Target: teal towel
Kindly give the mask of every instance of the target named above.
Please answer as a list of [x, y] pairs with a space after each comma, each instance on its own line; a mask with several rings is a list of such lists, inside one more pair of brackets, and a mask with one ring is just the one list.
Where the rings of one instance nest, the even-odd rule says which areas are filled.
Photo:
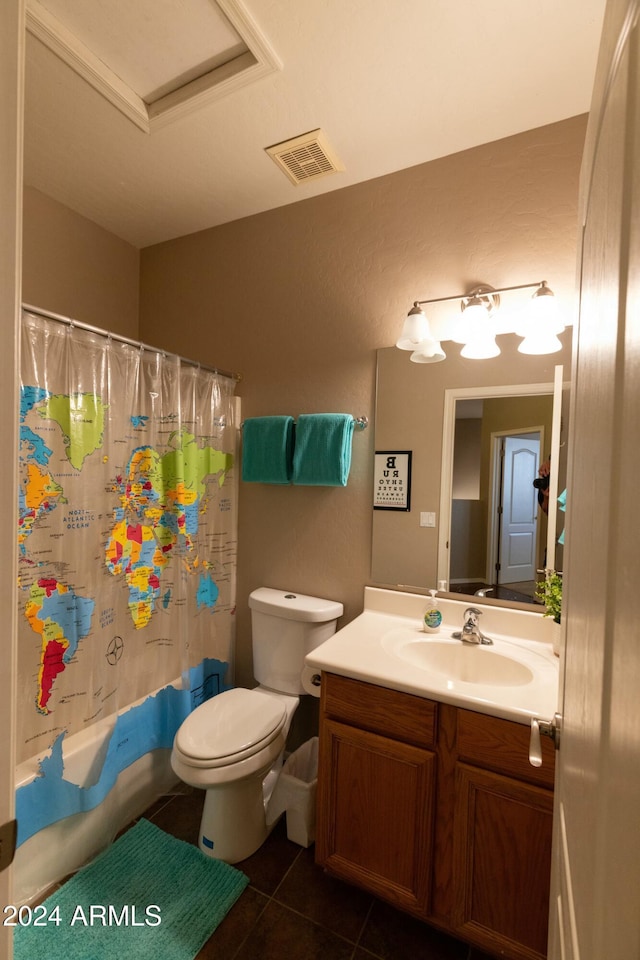
[[268, 416], [246, 419], [243, 426], [242, 469], [242, 480], [246, 482], [257, 482], [275, 484], [290, 484], [292, 476], [293, 447], [294, 437], [294, 422], [292, 416]]
[[[566, 488], [558, 497], [558, 504], [561, 511], [566, 512], [567, 490]], [[564, 546], [565, 540], [565, 529], [563, 529], [557, 541], [559, 544]]]
[[352, 438], [354, 427], [354, 418], [347, 414], [312, 414], [300, 416], [297, 421], [295, 446], [293, 464], [293, 483], [299, 485], [346, 486], [349, 474], [351, 461]]

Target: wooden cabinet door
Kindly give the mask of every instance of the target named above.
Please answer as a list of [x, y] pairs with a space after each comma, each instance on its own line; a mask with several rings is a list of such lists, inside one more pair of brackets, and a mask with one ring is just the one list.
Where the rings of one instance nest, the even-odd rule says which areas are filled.
[[421, 916], [427, 912], [430, 886], [435, 776], [435, 753], [331, 720], [324, 720], [321, 727], [319, 764], [316, 860], [333, 874], [355, 883], [400, 908]]
[[456, 898], [454, 928], [464, 938], [510, 960], [542, 960], [546, 957], [551, 854], [553, 795], [551, 791], [458, 762], [456, 772], [454, 867]]

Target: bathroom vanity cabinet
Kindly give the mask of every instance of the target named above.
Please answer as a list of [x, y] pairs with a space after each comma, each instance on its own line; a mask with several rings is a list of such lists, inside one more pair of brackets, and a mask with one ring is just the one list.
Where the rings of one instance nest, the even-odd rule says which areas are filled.
[[528, 764], [529, 726], [327, 673], [322, 677], [316, 859], [328, 872], [358, 885], [396, 906], [493, 954], [513, 960], [542, 960], [546, 955], [555, 754], [552, 743], [543, 740], [543, 764], [538, 769]]

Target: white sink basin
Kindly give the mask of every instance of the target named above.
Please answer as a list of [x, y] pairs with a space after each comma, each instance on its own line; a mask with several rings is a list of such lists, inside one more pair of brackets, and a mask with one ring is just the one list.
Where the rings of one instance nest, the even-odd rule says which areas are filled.
[[448, 641], [401, 639], [395, 642], [386, 637], [382, 644], [401, 659], [420, 669], [436, 673], [446, 678], [466, 683], [496, 686], [520, 686], [530, 683], [533, 678], [533, 672], [529, 667], [507, 655], [495, 651], [492, 646], [468, 644], [461, 641]]
[[495, 641], [492, 645], [468, 644], [452, 636], [463, 624], [468, 602], [442, 598], [443, 623], [438, 634], [425, 633], [422, 622], [427, 600], [424, 596], [368, 587], [365, 591], [365, 609], [361, 614], [306, 656], [306, 663], [316, 672], [325, 671], [528, 724], [533, 716], [551, 720], [557, 708], [558, 686], [558, 658], [553, 655], [550, 636], [545, 640], [548, 623], [541, 614], [487, 605], [483, 607], [481, 630]]

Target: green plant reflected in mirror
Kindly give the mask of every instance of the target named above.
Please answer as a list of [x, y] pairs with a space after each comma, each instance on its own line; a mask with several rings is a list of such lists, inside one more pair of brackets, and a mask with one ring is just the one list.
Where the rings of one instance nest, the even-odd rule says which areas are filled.
[[556, 571], [548, 571], [545, 579], [538, 582], [535, 596], [545, 607], [545, 612], [544, 616], [551, 617], [558, 625], [561, 621], [562, 597], [563, 583], [562, 574]]

